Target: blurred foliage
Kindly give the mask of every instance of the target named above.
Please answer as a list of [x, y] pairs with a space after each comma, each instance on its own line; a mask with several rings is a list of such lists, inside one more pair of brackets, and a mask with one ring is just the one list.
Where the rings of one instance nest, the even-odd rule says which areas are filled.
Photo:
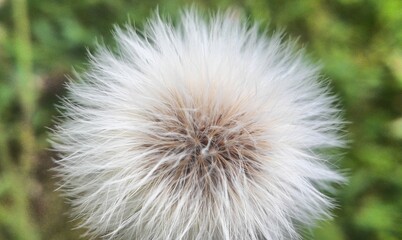
[[54, 191], [55, 186], [50, 169], [53, 165], [46, 137], [47, 128], [52, 126], [52, 117], [57, 114], [54, 106], [59, 96], [64, 94], [63, 85], [73, 66], [79, 71], [85, 69], [87, 49], [94, 50], [96, 41], [113, 44], [112, 24], [122, 25], [129, 20], [139, 27], [158, 5], [161, 13], [177, 16], [179, 9], [192, 3], [203, 9], [212, 9], [233, 7], [249, 17], [275, 29], [285, 29], [291, 38], [298, 37], [300, 45], [304, 46], [312, 59], [320, 59], [324, 75], [332, 80], [335, 92], [340, 95], [340, 104], [344, 107], [346, 120], [350, 122], [345, 132], [351, 144], [339, 164], [348, 171], [349, 183], [340, 189], [337, 195], [339, 207], [335, 212], [333, 220], [323, 222], [314, 230], [305, 233], [305, 239], [326, 239], [330, 240], [351, 239], [393, 240], [402, 239], [402, 45], [402, 0], [396, 0], [325, 0], [286, 1], [280, 0], [212, 0], [196, 1], [174, 0], [166, 1], [158, 0], [118, 0], [114, 1], [102, 0], [59, 1], [41, 0], [0, 0], [0, 239], [11, 240], [62, 239], [78, 239], [82, 231], [71, 229], [74, 225], [65, 214], [69, 208]]

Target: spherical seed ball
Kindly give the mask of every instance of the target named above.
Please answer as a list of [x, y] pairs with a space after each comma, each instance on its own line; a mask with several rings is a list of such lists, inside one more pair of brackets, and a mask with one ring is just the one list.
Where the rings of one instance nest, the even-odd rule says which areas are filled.
[[59, 152], [56, 171], [61, 180], [61, 188], [73, 207], [73, 216], [82, 219], [81, 226], [87, 229], [90, 236], [101, 236], [105, 239], [183, 240], [192, 239], [256, 240], [267, 239], [298, 239], [297, 227], [301, 224], [309, 226], [318, 219], [328, 216], [332, 201], [319, 190], [327, 190], [330, 184], [343, 181], [342, 176], [332, 169], [331, 158], [325, 154], [327, 149], [342, 146], [343, 142], [338, 133], [342, 123], [332, 95], [328, 91], [327, 85], [320, 80], [317, 66], [306, 61], [302, 53], [293, 50], [293, 43], [283, 42], [280, 35], [267, 36], [259, 32], [257, 25], [250, 26], [229, 12], [217, 14], [206, 20], [194, 10], [184, 11], [177, 25], [161, 19], [158, 15], [151, 19], [140, 36], [131, 26], [124, 30], [116, 29], [115, 34], [118, 50], [113, 52], [101, 46], [90, 58], [89, 70], [67, 85], [69, 93], [61, 107], [64, 116], [52, 134], [52, 147]]

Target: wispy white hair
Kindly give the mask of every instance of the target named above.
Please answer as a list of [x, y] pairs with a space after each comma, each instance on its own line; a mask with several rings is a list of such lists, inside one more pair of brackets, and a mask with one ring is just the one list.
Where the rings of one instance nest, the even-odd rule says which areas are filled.
[[102, 46], [91, 56], [89, 69], [68, 85], [68, 94], [62, 104], [63, 117], [51, 136], [53, 148], [59, 152], [57, 172], [61, 179], [61, 188], [71, 202], [74, 216], [82, 220], [81, 226], [87, 229], [90, 236], [109, 239], [174, 240], [186, 239], [205, 240], [246, 240], [300, 239], [298, 226], [309, 227], [318, 219], [327, 217], [334, 202], [320, 191], [329, 189], [332, 183], [342, 182], [342, 176], [333, 169], [332, 157], [328, 156], [328, 150], [343, 145], [339, 132], [342, 125], [335, 99], [328, 91], [327, 83], [320, 80], [319, 68], [306, 60], [301, 51], [294, 51], [294, 43], [284, 42], [280, 34], [269, 36], [260, 32], [258, 26], [248, 24], [231, 12], [219, 13], [206, 19], [193, 9], [182, 13], [177, 25], [162, 19], [156, 14], [140, 34], [130, 27], [114, 30], [118, 49], [113, 52]]

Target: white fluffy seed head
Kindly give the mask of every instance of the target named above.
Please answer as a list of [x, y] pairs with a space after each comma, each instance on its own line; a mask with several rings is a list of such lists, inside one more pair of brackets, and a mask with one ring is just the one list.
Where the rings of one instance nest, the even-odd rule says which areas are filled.
[[299, 239], [298, 224], [309, 225], [323, 217], [327, 217], [332, 204], [330, 199], [318, 190], [328, 190], [332, 183], [344, 180], [331, 166], [331, 159], [323, 153], [332, 148], [342, 146], [343, 142], [338, 133], [342, 124], [333, 98], [319, 78], [318, 68], [305, 60], [302, 53], [293, 51], [293, 43], [283, 43], [281, 35], [267, 36], [259, 33], [258, 26], [249, 26], [229, 12], [217, 14], [206, 20], [195, 11], [184, 11], [177, 25], [163, 20], [157, 15], [148, 22], [142, 35], [130, 27], [124, 30], [118, 29], [114, 32], [119, 51], [112, 52], [101, 46], [91, 58], [89, 70], [68, 86], [69, 94], [63, 102], [61, 109], [64, 116], [51, 137], [53, 148], [60, 153], [56, 170], [61, 179], [61, 188], [71, 201], [74, 216], [81, 219], [90, 236], [101, 236], [107, 239], [177, 240], [193, 239], [197, 240], [218, 239], [230, 240]]

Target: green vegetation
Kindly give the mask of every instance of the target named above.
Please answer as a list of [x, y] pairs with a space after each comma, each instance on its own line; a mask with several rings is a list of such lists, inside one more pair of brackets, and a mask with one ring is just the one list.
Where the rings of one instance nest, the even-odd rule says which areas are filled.
[[345, 109], [345, 119], [350, 122], [345, 132], [350, 143], [338, 165], [348, 170], [349, 182], [336, 193], [339, 205], [333, 220], [321, 223], [314, 231], [307, 231], [304, 239], [326, 239], [330, 240], [351, 239], [396, 240], [402, 238], [402, 29], [402, 0], [347, 0], [331, 1], [307, 0], [303, 1], [259, 0], [213, 0], [195, 1], [176, 0], [166, 1], [158, 0], [136, 1], [118, 0], [114, 1], [100, 0], [60, 1], [40, 0], [0, 0], [0, 239], [8, 240], [65, 239], [77, 239], [83, 230], [70, 230], [74, 225], [65, 214], [69, 208], [54, 190], [56, 186], [51, 170], [54, 153], [48, 151], [47, 128], [53, 125], [52, 119], [57, 114], [54, 105], [64, 93], [63, 84], [72, 71], [72, 65], [79, 71], [85, 69], [87, 48], [93, 51], [96, 41], [113, 44], [111, 30], [114, 24], [122, 25], [129, 20], [139, 27], [158, 5], [161, 13], [177, 16], [179, 8], [193, 3], [204, 9], [213, 9], [231, 7], [273, 29], [285, 29], [291, 38], [299, 37], [299, 44], [305, 47], [313, 60], [318, 60], [322, 63], [324, 76], [332, 80], [333, 89], [340, 97], [340, 103]]

